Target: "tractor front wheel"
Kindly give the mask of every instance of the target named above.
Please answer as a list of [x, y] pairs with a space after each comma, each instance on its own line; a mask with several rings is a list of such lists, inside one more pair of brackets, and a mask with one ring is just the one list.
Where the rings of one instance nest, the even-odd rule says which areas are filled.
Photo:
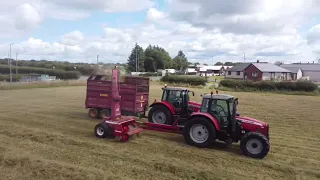
[[187, 144], [201, 148], [206, 148], [210, 146], [215, 141], [216, 131], [215, 127], [214, 126], [210, 121], [203, 117], [198, 117], [200, 118], [195, 118], [190, 120], [185, 126], [183, 131], [183, 135]]
[[106, 123], [102, 122], [96, 125], [94, 130], [95, 132], [96, 137], [101, 138], [105, 138], [112, 135], [113, 130], [106, 124]]
[[249, 156], [249, 157], [261, 159], [265, 157], [268, 153], [270, 149], [270, 146], [269, 141], [263, 134], [256, 132], [250, 132], [246, 134], [245, 134], [242, 139], [240, 143], [240, 147], [242, 152], [245, 156]]
[[152, 107], [149, 112], [148, 115], [148, 120], [150, 123], [163, 124], [167, 124], [171, 125], [172, 123], [172, 116], [170, 111], [165, 106], [161, 106], [157, 105], [153, 107]]

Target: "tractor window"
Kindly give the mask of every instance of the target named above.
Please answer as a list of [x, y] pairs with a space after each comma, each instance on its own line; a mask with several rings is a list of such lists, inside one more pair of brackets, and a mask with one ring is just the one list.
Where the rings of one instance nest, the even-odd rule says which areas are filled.
[[233, 104], [234, 102], [233, 101], [229, 101], [230, 114], [232, 115], [233, 111]]
[[203, 101], [201, 107], [200, 112], [208, 112], [209, 103], [209, 99], [203, 99]]
[[168, 94], [169, 90], [168, 92], [167, 90], [163, 92], [162, 101], [166, 101], [167, 99]]
[[213, 115], [217, 118], [221, 125], [227, 127], [228, 121], [228, 117], [229, 113], [228, 108], [228, 101], [224, 100], [213, 100], [212, 103], [210, 111]]

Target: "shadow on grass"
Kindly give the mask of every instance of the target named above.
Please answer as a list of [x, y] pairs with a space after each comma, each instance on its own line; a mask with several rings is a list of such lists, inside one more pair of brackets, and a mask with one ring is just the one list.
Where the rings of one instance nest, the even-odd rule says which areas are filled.
[[[214, 141], [216, 142], [209, 147], [205, 149], [212, 150], [217, 150], [231, 153], [237, 155], [241, 155], [241, 153], [239, 143], [235, 143], [231, 145], [233, 146], [228, 147], [226, 143], [221, 141]], [[173, 142], [183, 145], [187, 145], [182, 135], [175, 134], [171, 133], [168, 133], [159, 132], [157, 133], [144, 133], [144, 135], [151, 136], [158, 139], [162, 139]], [[171, 137], [170, 134], [172, 135]], [[149, 130], [148, 132], [150, 132]], [[167, 135], [169, 134], [169, 136]]]

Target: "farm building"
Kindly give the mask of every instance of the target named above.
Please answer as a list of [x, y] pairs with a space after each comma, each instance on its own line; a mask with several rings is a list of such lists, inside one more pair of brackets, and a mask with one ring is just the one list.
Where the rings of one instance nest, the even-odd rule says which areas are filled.
[[185, 74], [194, 74], [194, 76], [197, 72], [195, 68], [188, 68], [185, 70]]
[[241, 63], [236, 65], [231, 68], [227, 69], [225, 73], [225, 78], [234, 79], [240, 79], [244, 80], [244, 70], [252, 63]]
[[283, 68], [288, 70], [291, 71], [291, 79], [294, 80], [298, 80], [302, 78], [303, 77], [301, 68], [297, 67], [283, 67]]
[[320, 64], [318, 63], [300, 63], [298, 64], [283, 64], [279, 66], [281, 67], [290, 70], [290, 68], [300, 68], [302, 72], [302, 78], [309, 79], [312, 81], [316, 82], [320, 82]]
[[231, 66], [212, 66], [198, 65], [196, 70], [197, 70], [198, 73], [200, 73], [200, 76], [219, 76], [224, 75], [225, 71], [225, 70], [226, 67], [229, 68], [233, 67]]
[[262, 80], [291, 80], [291, 71], [287, 69], [285, 69], [276, 65], [268, 63], [252, 63], [244, 69], [244, 79], [247, 80], [261, 81]]

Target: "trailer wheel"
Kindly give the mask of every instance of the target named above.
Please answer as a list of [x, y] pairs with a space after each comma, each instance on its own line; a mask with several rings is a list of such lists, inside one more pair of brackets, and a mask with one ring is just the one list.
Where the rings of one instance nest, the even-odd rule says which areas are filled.
[[210, 146], [215, 140], [216, 134], [216, 130], [214, 126], [207, 118], [203, 117], [197, 117], [190, 120], [189, 121], [185, 126], [183, 130], [183, 135], [187, 144], [201, 148], [205, 148]]
[[270, 149], [270, 145], [268, 140], [263, 134], [256, 132], [250, 132], [246, 134], [245, 134], [242, 139], [240, 143], [240, 147], [242, 152], [245, 156], [249, 156], [249, 157], [262, 159], [263, 158], [267, 155]]
[[100, 138], [104, 138], [112, 135], [113, 130], [106, 124], [106, 123], [102, 122], [96, 125], [94, 130], [95, 132], [96, 137]]
[[89, 117], [93, 119], [97, 119], [99, 116], [99, 110], [96, 108], [90, 108], [88, 112]]
[[156, 105], [151, 108], [148, 114], [148, 120], [150, 123], [161, 124], [172, 124], [172, 117], [171, 113], [165, 106], [161, 105]]
[[101, 115], [99, 115], [101, 119], [103, 119], [107, 117], [110, 117], [111, 115], [111, 114], [110, 110], [106, 109], [102, 109], [104, 110], [101, 110], [99, 114]]

